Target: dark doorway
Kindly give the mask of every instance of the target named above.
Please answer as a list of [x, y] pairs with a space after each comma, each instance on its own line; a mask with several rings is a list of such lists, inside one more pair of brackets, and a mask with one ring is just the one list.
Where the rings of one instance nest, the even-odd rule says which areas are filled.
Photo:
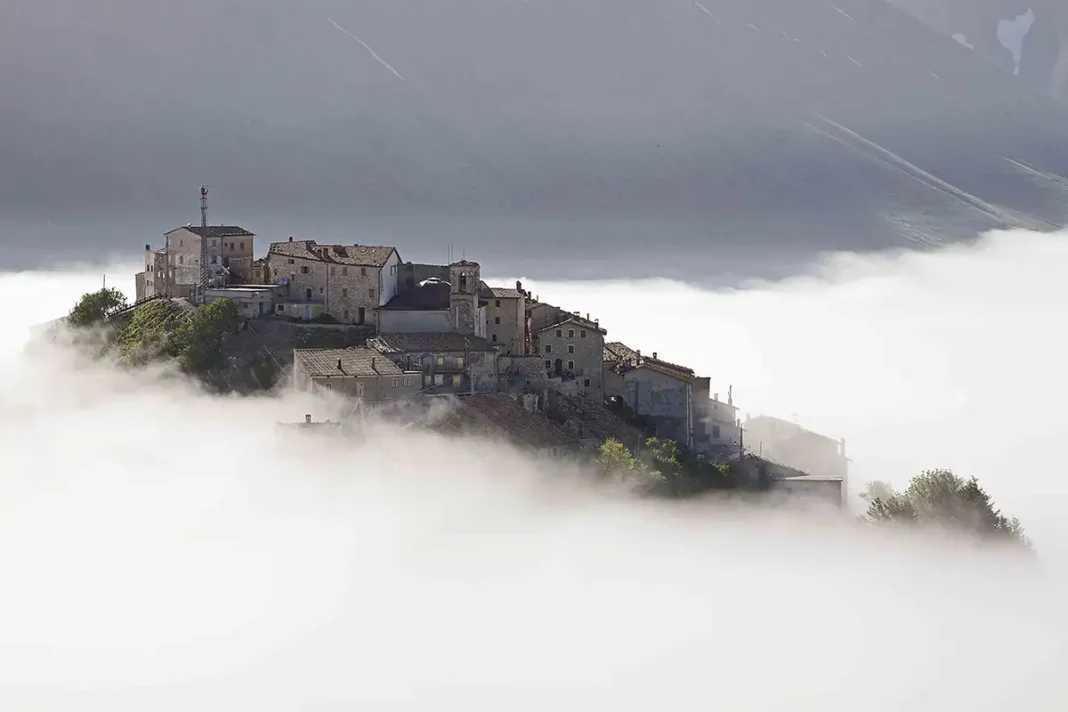
[[562, 360], [558, 358], [554, 362], [554, 374], [558, 376], [562, 374]]
[[365, 307], [359, 307], [357, 314], [357, 324], [363, 325], [365, 321]]
[[312, 299], [312, 291], [309, 287], [305, 292], [306, 301], [311, 301]]

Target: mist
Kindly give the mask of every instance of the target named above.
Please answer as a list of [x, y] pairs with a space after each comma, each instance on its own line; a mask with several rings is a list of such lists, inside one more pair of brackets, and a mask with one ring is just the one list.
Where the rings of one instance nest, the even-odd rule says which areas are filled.
[[843, 518], [696, 504], [669, 507], [593, 488], [567, 467], [550, 469], [496, 443], [439, 439], [383, 429], [365, 447], [279, 434], [275, 422], [300, 420], [307, 404], [291, 397], [243, 399], [207, 396], [191, 386], [113, 370], [61, 349], [22, 351], [31, 325], [62, 315], [82, 292], [100, 287], [102, 269], [4, 275], [0, 287], [9, 304], [32, 305], [5, 313], [0, 413], [4, 429], [0, 489], [0, 706], [6, 709], [99, 710], [373, 709], [602, 709], [678, 709], [829, 710], [1063, 709], [1068, 695], [1059, 679], [1067, 660], [1065, 486], [1060, 466], [1067, 345], [1063, 338], [1068, 247], [1062, 234], [995, 233], [968, 247], [876, 257], [830, 256], [804, 277], [716, 293], [675, 282], [524, 283], [544, 300], [599, 318], [609, 337], [708, 374], [722, 396], [730, 385], [743, 411], [788, 417], [848, 443], [853, 491], [874, 477], [901, 484], [922, 468], [944, 467], [978, 477], [1000, 506], [1021, 518], [1039, 553], [1039, 565], [1026, 567], [931, 537], [868, 531]]

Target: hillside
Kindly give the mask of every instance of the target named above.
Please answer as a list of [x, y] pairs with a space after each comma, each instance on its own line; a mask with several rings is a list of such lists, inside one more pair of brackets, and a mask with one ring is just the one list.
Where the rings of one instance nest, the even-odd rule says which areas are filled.
[[817, 249], [869, 249], [961, 239], [993, 227], [1049, 228], [1064, 221], [1068, 170], [1068, 108], [883, 0], [533, 0], [369, 1], [195, 0], [166, 4], [113, 0], [100, 7], [68, 0], [8, 0], [0, 30], [0, 122], [0, 210], [19, 235], [23, 262], [39, 251], [81, 257], [98, 248], [135, 251], [150, 237], [196, 217], [196, 185], [211, 184], [216, 218], [246, 225], [270, 240], [297, 233], [322, 239], [392, 241], [414, 259], [441, 257], [446, 242], [527, 275], [660, 274], [693, 278], [725, 270], [768, 269], [811, 257]]

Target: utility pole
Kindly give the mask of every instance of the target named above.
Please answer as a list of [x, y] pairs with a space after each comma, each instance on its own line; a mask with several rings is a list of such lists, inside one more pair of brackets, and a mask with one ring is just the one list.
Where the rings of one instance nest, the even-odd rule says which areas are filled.
[[203, 185], [200, 188], [201, 229], [200, 241], [200, 256], [199, 260], [200, 266], [200, 292], [198, 302], [203, 303], [206, 298], [206, 290], [208, 283], [208, 268], [207, 264], [208, 254], [207, 244], [208, 206], [208, 187]]

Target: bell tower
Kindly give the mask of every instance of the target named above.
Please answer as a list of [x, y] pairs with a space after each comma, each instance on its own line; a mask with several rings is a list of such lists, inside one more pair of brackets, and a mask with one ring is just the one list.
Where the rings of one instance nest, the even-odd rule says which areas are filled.
[[479, 291], [481, 283], [480, 272], [480, 265], [476, 262], [461, 260], [450, 265], [450, 323], [456, 332], [466, 334], [477, 334], [476, 326], [479, 312]]

